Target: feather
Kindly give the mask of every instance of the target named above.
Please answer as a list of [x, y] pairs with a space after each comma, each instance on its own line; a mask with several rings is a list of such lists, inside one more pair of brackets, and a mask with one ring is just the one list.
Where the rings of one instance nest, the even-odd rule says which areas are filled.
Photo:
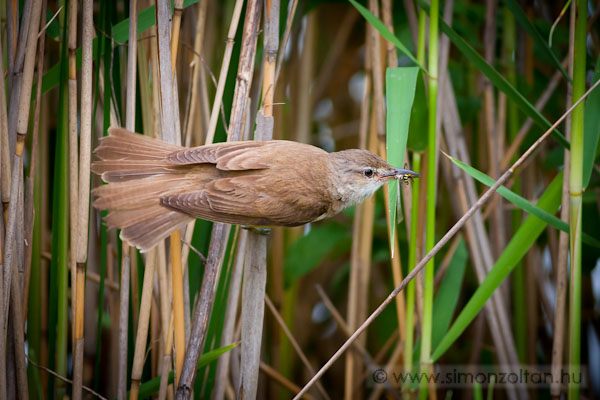
[[146, 252], [170, 235], [174, 230], [182, 228], [194, 219], [178, 212], [168, 210], [163, 208], [164, 213], [157, 217], [150, 218], [130, 226], [123, 228], [120, 235], [121, 239], [126, 241], [139, 248], [142, 252]]

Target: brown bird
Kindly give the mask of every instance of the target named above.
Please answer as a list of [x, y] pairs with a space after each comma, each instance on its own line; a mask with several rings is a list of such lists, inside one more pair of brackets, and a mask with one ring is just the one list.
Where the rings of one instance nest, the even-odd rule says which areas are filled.
[[108, 226], [121, 229], [121, 237], [145, 252], [173, 232], [196, 218], [225, 223], [255, 226], [297, 226], [332, 216], [349, 206], [360, 203], [390, 179], [407, 179], [420, 176], [411, 170], [394, 168], [378, 156], [366, 150], [347, 150], [330, 153], [314, 146], [283, 140], [226, 142], [191, 148], [168, 144], [160, 140], [113, 127], [95, 150], [98, 160], [93, 163], [92, 170], [108, 183], [93, 190], [95, 208], [111, 210], [105, 220]]

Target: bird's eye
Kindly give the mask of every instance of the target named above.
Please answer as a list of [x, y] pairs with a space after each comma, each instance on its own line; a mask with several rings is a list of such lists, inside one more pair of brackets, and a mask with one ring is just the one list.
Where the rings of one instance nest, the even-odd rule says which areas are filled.
[[371, 168], [367, 168], [363, 170], [363, 175], [368, 178], [369, 178], [373, 177], [374, 173], [374, 172]]

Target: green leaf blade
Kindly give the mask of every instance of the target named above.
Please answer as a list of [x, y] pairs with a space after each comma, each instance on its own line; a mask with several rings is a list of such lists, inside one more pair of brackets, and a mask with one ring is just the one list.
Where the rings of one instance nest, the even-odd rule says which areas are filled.
[[[386, 139], [386, 143], [387, 161], [392, 165], [401, 169], [404, 164], [409, 128], [411, 117], [411, 111], [414, 101], [418, 74], [420, 70], [416, 67], [400, 67], [398, 68], [387, 68], [386, 73], [387, 130]], [[388, 183], [388, 193], [390, 218], [391, 238], [390, 242], [393, 250], [393, 245], [395, 238], [395, 231], [397, 216], [398, 188], [399, 181], [393, 180]]]

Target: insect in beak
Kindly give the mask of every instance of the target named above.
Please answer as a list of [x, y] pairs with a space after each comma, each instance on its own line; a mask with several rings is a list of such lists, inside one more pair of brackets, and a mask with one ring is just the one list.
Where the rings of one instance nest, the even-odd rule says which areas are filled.
[[420, 177], [420, 174], [411, 170], [407, 169], [405, 169], [395, 168], [394, 172], [388, 176], [392, 176], [408, 185], [411, 180], [411, 179]]

